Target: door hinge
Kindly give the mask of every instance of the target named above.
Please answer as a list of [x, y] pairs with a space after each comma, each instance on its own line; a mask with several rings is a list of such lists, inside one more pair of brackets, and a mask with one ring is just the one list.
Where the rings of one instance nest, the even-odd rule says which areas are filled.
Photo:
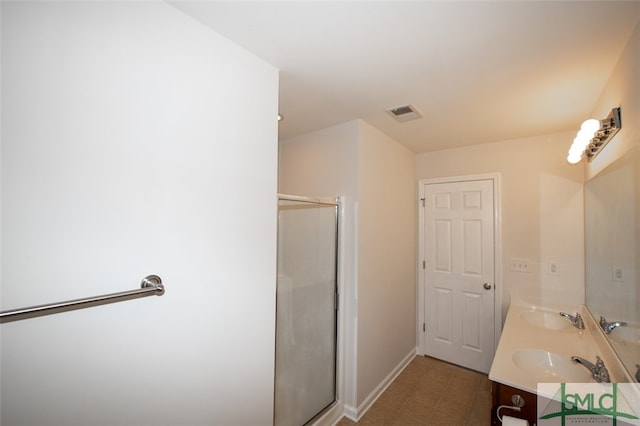
[[423, 269], [426, 269], [426, 261], [423, 260], [422, 265]]
[[425, 207], [425, 198], [420, 198], [421, 203], [422, 201], [422, 206]]
[[423, 332], [426, 332], [426, 323], [423, 323]]

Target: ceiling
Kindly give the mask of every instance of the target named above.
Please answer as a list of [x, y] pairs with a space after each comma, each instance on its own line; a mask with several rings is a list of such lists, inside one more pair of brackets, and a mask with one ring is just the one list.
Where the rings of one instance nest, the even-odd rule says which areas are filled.
[[[640, 17], [640, 1], [405, 1], [191, 1], [180, 0], [170, 3], [174, 6], [280, 69], [280, 112], [285, 118], [280, 124], [280, 140], [360, 118], [416, 152], [422, 152], [579, 129], [580, 122], [588, 118]], [[411, 103], [425, 118], [399, 124], [385, 110]]]

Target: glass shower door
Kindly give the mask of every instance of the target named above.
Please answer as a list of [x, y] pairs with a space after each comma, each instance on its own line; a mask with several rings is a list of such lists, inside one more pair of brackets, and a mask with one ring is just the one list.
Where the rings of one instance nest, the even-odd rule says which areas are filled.
[[336, 400], [337, 273], [337, 207], [335, 203], [318, 200], [281, 196], [279, 203], [278, 234], [278, 271], [277, 288], [275, 392], [274, 424], [278, 426], [300, 426], [309, 422], [333, 404]]

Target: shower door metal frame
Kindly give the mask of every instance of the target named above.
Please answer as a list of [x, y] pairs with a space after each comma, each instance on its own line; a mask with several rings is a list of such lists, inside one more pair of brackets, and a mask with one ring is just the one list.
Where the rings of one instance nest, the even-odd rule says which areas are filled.
[[[298, 196], [282, 194], [278, 194], [278, 200], [292, 201], [299, 202], [304, 202], [312, 204], [332, 205], [338, 208], [340, 207], [340, 203], [338, 198], [333, 199], [331, 198], [321, 198]], [[336, 217], [337, 222], [338, 217]], [[336, 213], [337, 216], [337, 210]]]
[[[331, 206], [335, 207], [334, 213], [335, 217], [335, 240], [334, 245], [335, 249], [334, 272], [334, 350], [333, 401], [313, 416], [302, 426], [311, 424], [334, 407], [338, 402], [338, 375], [339, 367], [338, 363], [339, 339], [339, 320], [339, 273], [340, 243], [339, 238], [341, 205], [340, 198], [323, 198], [299, 196], [277, 193], [278, 201], [288, 201]], [[276, 402], [274, 397], [274, 423], [275, 421], [275, 404]], [[276, 298], [276, 311], [277, 309], [277, 296]], [[278, 222], [278, 236], [279, 234], [279, 224]], [[274, 382], [274, 391], [275, 389], [275, 380]]]

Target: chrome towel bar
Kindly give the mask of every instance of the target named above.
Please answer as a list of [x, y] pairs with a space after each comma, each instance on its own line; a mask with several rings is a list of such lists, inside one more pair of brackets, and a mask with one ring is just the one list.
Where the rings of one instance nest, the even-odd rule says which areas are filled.
[[20, 309], [8, 310], [0, 312], [0, 323], [15, 321], [30, 318], [63, 312], [117, 302], [138, 298], [154, 295], [163, 295], [165, 290], [160, 277], [156, 275], [149, 275], [142, 280], [140, 289], [109, 294], [55, 303], [39, 305]]

